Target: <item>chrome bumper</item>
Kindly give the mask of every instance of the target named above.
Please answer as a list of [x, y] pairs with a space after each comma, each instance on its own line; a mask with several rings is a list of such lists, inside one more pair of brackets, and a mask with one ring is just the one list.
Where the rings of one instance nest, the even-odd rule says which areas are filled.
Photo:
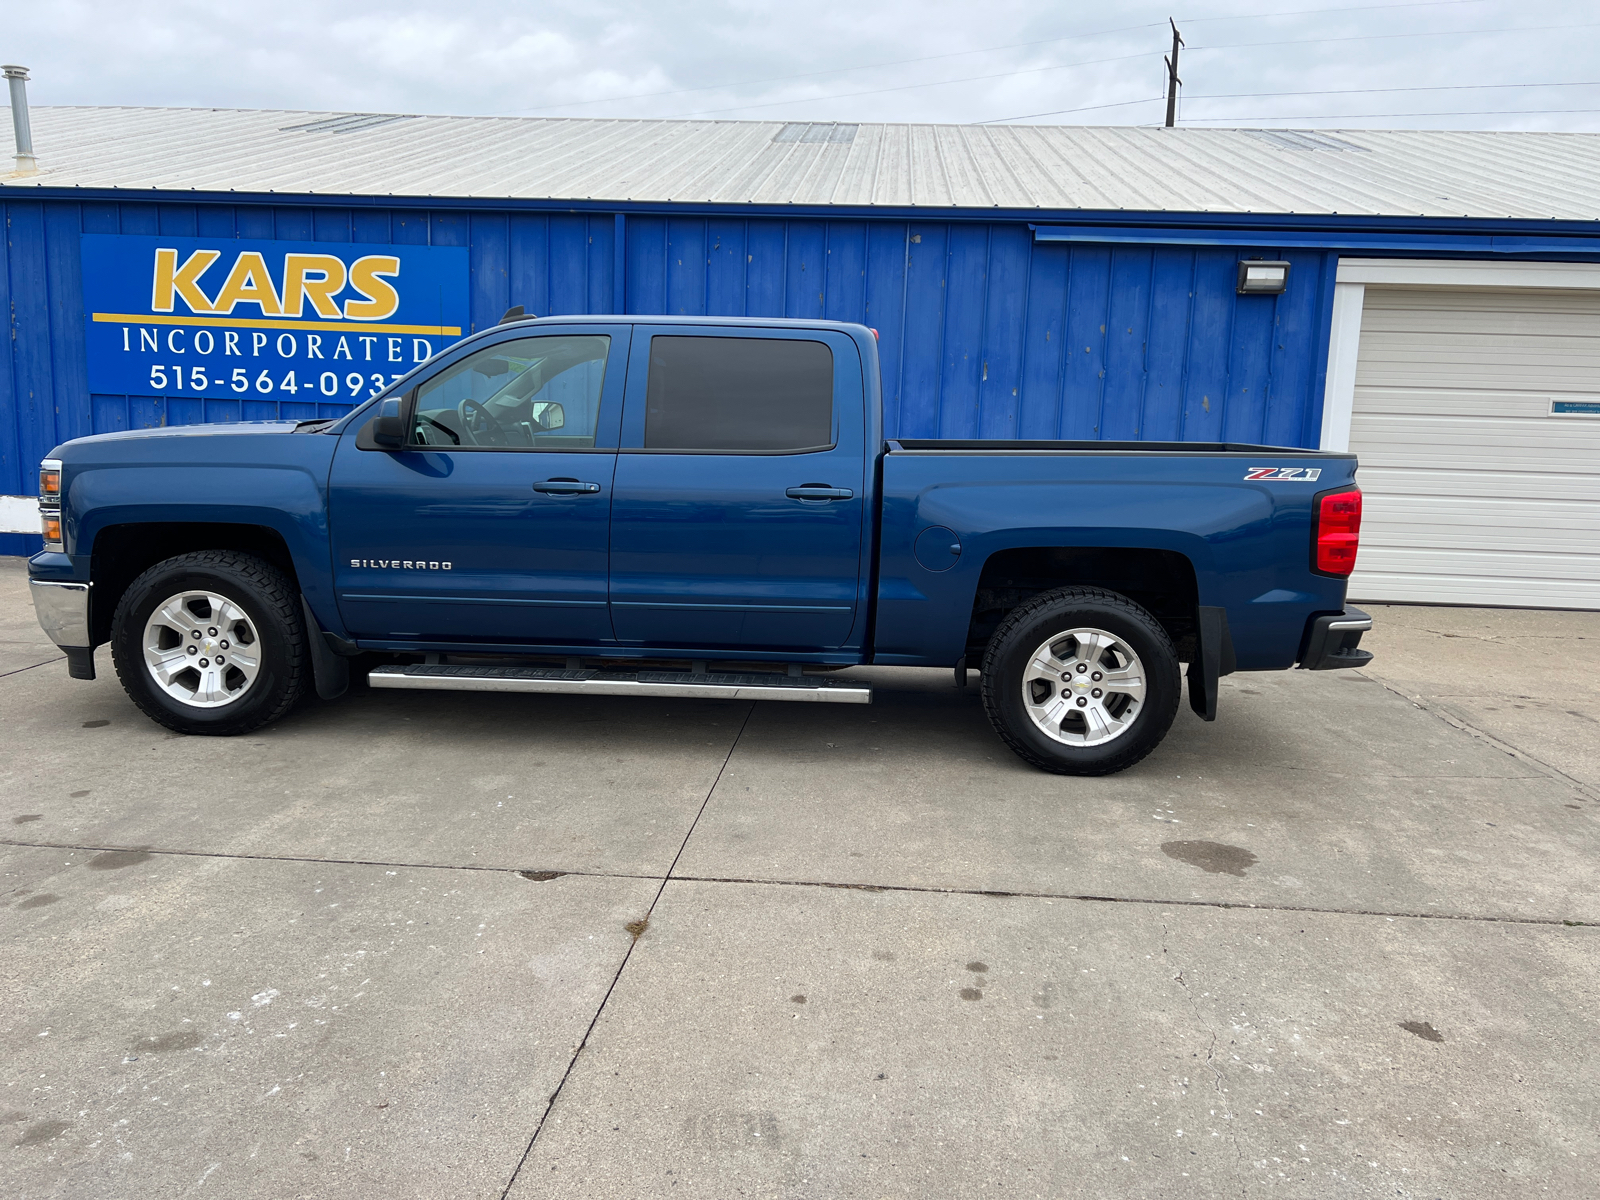
[[30, 588], [38, 621], [44, 632], [55, 644], [64, 649], [90, 647], [89, 604], [90, 584], [79, 583], [30, 580]]

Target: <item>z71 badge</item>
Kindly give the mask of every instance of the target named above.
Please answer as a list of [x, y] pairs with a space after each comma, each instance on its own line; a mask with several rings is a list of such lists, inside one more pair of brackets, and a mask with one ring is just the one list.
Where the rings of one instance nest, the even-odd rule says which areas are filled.
[[1315, 481], [1320, 478], [1321, 468], [1275, 467], [1252, 467], [1247, 470], [1244, 480], [1282, 480]]

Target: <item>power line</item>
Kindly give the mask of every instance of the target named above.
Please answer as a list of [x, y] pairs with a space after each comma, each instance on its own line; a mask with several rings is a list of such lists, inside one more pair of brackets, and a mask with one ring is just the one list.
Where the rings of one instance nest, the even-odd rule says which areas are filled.
[[1203, 94], [1185, 93], [1185, 100], [1203, 100], [1229, 98], [1287, 97], [1300, 96], [1424, 92], [1459, 90], [1582, 87], [1600, 86], [1600, 81], [1586, 82], [1546, 83], [1524, 83], [1420, 86], [1392, 88], [1368, 88], [1316, 90], [1267, 93]]
[[1226, 16], [1198, 17], [1186, 17], [1186, 24], [1234, 20], [1250, 20], [1274, 17], [1353, 12], [1372, 12], [1403, 8], [1432, 7], [1470, 3], [1491, 3], [1495, 0], [1410, 0], [1404, 3], [1284, 11]]
[[1085, 66], [1099, 65], [1149, 57], [1150, 51], [1135, 54], [969, 77], [904, 85], [846, 93], [831, 93], [827, 95], [810, 97], [793, 97], [788, 99], [754, 104], [738, 105], [708, 110], [700, 110], [679, 114], [675, 118], [730, 112], [861, 96], [1003, 78]]
[[[1080, 110], [1072, 109], [1064, 109], [1031, 114], [1026, 114], [1003, 118], [995, 118], [982, 121], [970, 122], [970, 124], [979, 125], [996, 124], [1039, 117], [1063, 115]], [[1164, 94], [1151, 97], [1096, 106], [1100, 108], [1122, 107], [1164, 100]]]
[[[1487, 84], [1473, 85], [1449, 85], [1389, 88], [1337, 89], [1260, 93], [1210, 94], [1187, 93], [1183, 96], [1184, 101], [1232, 98], [1279, 98], [1305, 96], [1431, 92], [1457, 90], [1480, 90], [1540, 88], [1587, 87], [1600, 86], [1600, 81], [1587, 82]], [[974, 123], [987, 124], [1057, 115], [1084, 110], [1069, 109], [1004, 118]], [[1100, 108], [1131, 106], [1163, 99], [1158, 96], [1094, 106]], [[1186, 120], [1200, 121], [1231, 118], [1186, 118]], [[1291, 117], [1262, 119], [1296, 119]]]
[[1281, 117], [1237, 115], [1223, 117], [1185, 118], [1190, 124], [1235, 121], [1282, 121], [1356, 119], [1379, 119], [1425, 117], [1452, 117], [1485, 115], [1496, 116], [1591, 113], [1600, 112], [1600, 108], [1573, 108], [1569, 109], [1448, 111], [1389, 113], [1300, 114]]
[[1598, 28], [1600, 22], [1536, 26], [1527, 26], [1469, 30], [1445, 30], [1323, 38], [1296, 39], [1188, 47], [1190, 53], [1229, 49], [1308, 44], [1318, 44], [1425, 37], [1471, 36], [1481, 34], [1513, 33]]

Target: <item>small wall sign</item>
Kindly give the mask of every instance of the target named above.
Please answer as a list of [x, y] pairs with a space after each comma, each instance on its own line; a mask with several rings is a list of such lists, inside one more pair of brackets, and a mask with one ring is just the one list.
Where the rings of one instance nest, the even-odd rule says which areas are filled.
[[1600, 398], [1583, 400], [1551, 400], [1550, 416], [1583, 417], [1600, 417]]

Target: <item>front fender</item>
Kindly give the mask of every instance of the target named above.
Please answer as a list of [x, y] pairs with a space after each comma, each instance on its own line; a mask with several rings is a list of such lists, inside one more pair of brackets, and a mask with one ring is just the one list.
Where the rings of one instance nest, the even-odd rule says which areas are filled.
[[68, 443], [56, 452], [64, 464], [63, 493], [64, 529], [75, 572], [86, 576], [97, 538], [109, 527], [153, 523], [193, 523], [259, 526], [277, 533], [287, 548], [302, 592], [324, 627], [340, 630], [332, 591], [326, 481], [336, 439], [314, 434], [268, 436], [218, 433], [211, 438], [169, 438], [119, 444], [121, 453], [110, 453], [119, 443]]

